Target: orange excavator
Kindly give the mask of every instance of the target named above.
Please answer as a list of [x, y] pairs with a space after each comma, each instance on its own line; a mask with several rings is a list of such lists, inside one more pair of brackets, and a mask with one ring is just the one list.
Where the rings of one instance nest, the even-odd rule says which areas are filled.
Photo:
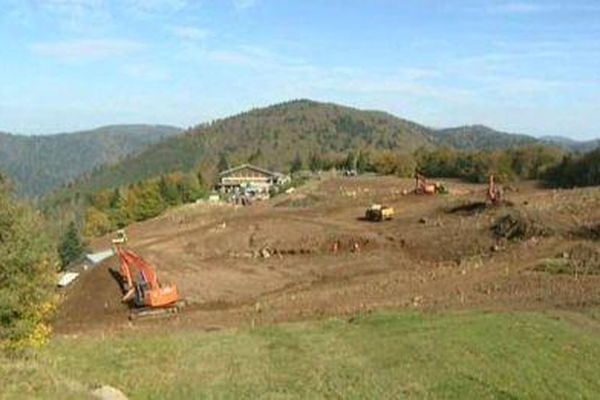
[[490, 203], [495, 206], [502, 204], [502, 190], [498, 187], [497, 187], [495, 183], [494, 174], [490, 174], [489, 179], [488, 185], [487, 198]]
[[446, 187], [440, 183], [432, 183], [428, 182], [427, 178], [423, 175], [417, 171], [415, 171], [415, 189], [414, 193], [421, 195], [425, 194], [428, 195], [443, 194], [448, 192]]
[[[121, 246], [115, 246], [116, 252], [120, 260], [120, 267], [118, 271], [112, 270], [110, 271], [120, 283], [123, 293], [122, 302], [130, 304], [131, 310], [130, 319], [134, 319], [139, 317], [154, 316], [177, 313], [182, 303], [177, 287], [173, 284], [167, 285], [161, 285], [154, 268], [149, 264], [140, 256], [131, 250], [122, 248]], [[137, 271], [137, 279], [133, 278]]]

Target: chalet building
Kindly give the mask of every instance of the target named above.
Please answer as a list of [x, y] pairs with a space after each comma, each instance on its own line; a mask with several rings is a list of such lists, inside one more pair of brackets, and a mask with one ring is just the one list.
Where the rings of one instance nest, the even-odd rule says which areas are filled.
[[223, 171], [219, 175], [219, 181], [218, 188], [222, 193], [243, 192], [257, 194], [268, 194], [271, 187], [282, 185], [289, 181], [289, 176], [268, 170], [248, 164], [245, 164]]

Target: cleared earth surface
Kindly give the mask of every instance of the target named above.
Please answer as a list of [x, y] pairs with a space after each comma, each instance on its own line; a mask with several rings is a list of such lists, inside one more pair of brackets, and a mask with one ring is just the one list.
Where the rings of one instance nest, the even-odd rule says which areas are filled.
[[[178, 316], [168, 319], [129, 322], [127, 309], [120, 301], [120, 291], [107, 269], [117, 265], [117, 259], [112, 259], [82, 275], [78, 282], [65, 292], [65, 299], [54, 324], [55, 331], [60, 334], [130, 330], [217, 329], [223, 327], [243, 327], [332, 316], [352, 317], [358, 313], [401, 309], [434, 310], [457, 309], [512, 310], [577, 309], [600, 304], [600, 189], [551, 190], [539, 188], [530, 182], [511, 187], [506, 193], [507, 204], [500, 207], [485, 206], [485, 186], [449, 181], [450, 195], [424, 196], [403, 193], [412, 189], [415, 182], [392, 177], [324, 178], [309, 183], [292, 194], [280, 196], [249, 207], [196, 204], [175, 209], [161, 217], [128, 227], [129, 246], [155, 266], [162, 281], [176, 283], [189, 305]], [[362, 219], [366, 207], [373, 202], [394, 206], [397, 216], [391, 221], [372, 223]], [[110, 247], [110, 236], [92, 242], [93, 249], [102, 250]]]

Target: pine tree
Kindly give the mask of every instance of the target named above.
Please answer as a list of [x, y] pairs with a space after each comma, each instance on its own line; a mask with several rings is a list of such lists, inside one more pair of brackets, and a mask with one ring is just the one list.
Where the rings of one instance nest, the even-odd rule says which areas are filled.
[[369, 170], [370, 165], [369, 154], [363, 151], [361, 151], [358, 156], [356, 162], [356, 168], [359, 173], [363, 173]]
[[226, 154], [225, 153], [221, 153], [220, 156], [217, 166], [218, 171], [221, 172], [226, 170], [230, 168], [230, 165]]
[[161, 196], [166, 203], [170, 205], [175, 205], [179, 203], [180, 199], [178, 194], [177, 185], [175, 181], [171, 175], [169, 176], [161, 175], [159, 182], [159, 191]]
[[290, 172], [293, 173], [300, 171], [303, 167], [303, 162], [301, 157], [299, 153], [296, 153], [296, 155], [293, 161], [292, 162], [290, 169]]
[[354, 153], [355, 152], [349, 151], [351, 152], [348, 152], [347, 156], [344, 162], [344, 168], [348, 170], [355, 170], [357, 166], [357, 159]]
[[309, 167], [311, 171], [315, 172], [321, 170], [323, 167], [323, 162], [322, 157], [318, 154], [316, 153], [312, 153], [309, 157]]
[[76, 225], [74, 221], [71, 221], [68, 226], [67, 229], [62, 237], [58, 247], [58, 251], [61, 262], [61, 265], [63, 269], [76, 260], [82, 255], [84, 248], [82, 240]]

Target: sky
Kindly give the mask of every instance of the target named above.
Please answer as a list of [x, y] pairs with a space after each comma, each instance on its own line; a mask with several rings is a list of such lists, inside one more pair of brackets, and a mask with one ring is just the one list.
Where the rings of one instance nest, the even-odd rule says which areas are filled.
[[600, 137], [600, 1], [596, 0], [286, 0], [0, 0], [0, 131], [28, 134], [41, 134], [80, 130], [109, 124], [130, 123], [173, 124], [184, 128], [247, 110], [293, 99], [306, 98], [383, 111], [433, 127], [484, 124], [500, 130], [538, 135], [562, 135], [581, 140]]

